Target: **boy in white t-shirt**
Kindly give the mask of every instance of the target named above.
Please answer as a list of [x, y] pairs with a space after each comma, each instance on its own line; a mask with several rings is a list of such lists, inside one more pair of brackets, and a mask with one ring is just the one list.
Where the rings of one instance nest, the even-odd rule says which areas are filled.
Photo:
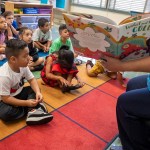
[[34, 46], [40, 50], [45, 51], [43, 52], [48, 52], [52, 42], [52, 36], [50, 28], [50, 24], [48, 20], [44, 18], [40, 18], [38, 21], [38, 27], [40, 28], [38, 28], [34, 31], [33, 36], [32, 38], [34, 42]]
[[[45, 106], [42, 102], [43, 98], [39, 88], [36, 80], [33, 75], [30, 71], [28, 67], [27, 68], [30, 59], [29, 54], [29, 50], [27, 45], [24, 41], [15, 39], [10, 39], [6, 44], [6, 48], [5, 53], [8, 60], [4, 65], [0, 67], [0, 119], [1, 119], [6, 122], [15, 120], [27, 115], [26, 123], [29, 125], [42, 124], [50, 122], [53, 118], [53, 115], [49, 114]], [[24, 79], [25, 79], [29, 82], [30, 86], [24, 87]]]

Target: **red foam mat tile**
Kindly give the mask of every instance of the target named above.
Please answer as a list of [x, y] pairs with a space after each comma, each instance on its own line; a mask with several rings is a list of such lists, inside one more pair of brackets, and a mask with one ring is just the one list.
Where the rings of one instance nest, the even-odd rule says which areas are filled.
[[[116, 80], [109, 80], [109, 81], [102, 85], [98, 87], [99, 90], [104, 91], [104, 92], [109, 94], [117, 98], [119, 96], [126, 91], [126, 88], [121, 86], [121, 84]], [[127, 78], [125, 82], [129, 81], [127, 80]]]
[[110, 141], [118, 132], [116, 118], [116, 112], [115, 114], [116, 106], [116, 100], [115, 98], [104, 93], [96, 89], [88, 93], [74, 101], [63, 107], [58, 110], [60, 111], [71, 118], [75, 121], [82, 125], [84, 127], [88, 129], [105, 140], [108, 141]]
[[46, 125], [33, 126], [29, 126], [0, 142], [0, 149], [3, 150], [31, 150], [29, 149], [36, 150], [103, 150], [106, 145], [107, 144], [92, 134], [88, 132], [62, 115], [56, 112], [55, 112], [53, 113], [54, 117], [53, 121]]

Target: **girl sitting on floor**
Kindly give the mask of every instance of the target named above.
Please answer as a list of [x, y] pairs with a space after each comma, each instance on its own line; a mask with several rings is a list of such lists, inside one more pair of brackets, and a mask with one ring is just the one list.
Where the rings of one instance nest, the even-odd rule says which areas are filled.
[[13, 24], [14, 18], [14, 13], [10, 11], [5, 11], [3, 14], [3, 15], [6, 20], [7, 24], [8, 38], [11, 39], [17, 36], [18, 36], [18, 34], [19, 32], [14, 28], [12, 24]]
[[27, 27], [22, 27], [21, 29], [20, 27], [19, 34], [19, 38], [24, 41], [28, 44], [30, 59], [30, 63], [28, 65], [31, 71], [39, 71], [43, 69], [43, 65], [42, 63], [44, 62], [44, 58], [43, 57], [39, 57], [37, 50], [34, 46], [33, 44], [32, 37], [33, 32]]
[[0, 15], [0, 61], [6, 58], [5, 53], [5, 49], [6, 47], [5, 43], [8, 39], [7, 29], [7, 25], [6, 21], [4, 17]]
[[[68, 92], [71, 90], [74, 90], [80, 88], [84, 86], [84, 84], [77, 75], [78, 71], [76, 66], [74, 63], [74, 55], [72, 51], [70, 51], [68, 46], [62, 46], [59, 50], [59, 51], [53, 53], [48, 56], [47, 56], [43, 70], [41, 72], [41, 77], [42, 79], [45, 83], [46, 84], [52, 87], [59, 86], [61, 89], [63, 93]], [[77, 83], [76, 85], [72, 85], [72, 79], [75, 77], [77, 81]]]

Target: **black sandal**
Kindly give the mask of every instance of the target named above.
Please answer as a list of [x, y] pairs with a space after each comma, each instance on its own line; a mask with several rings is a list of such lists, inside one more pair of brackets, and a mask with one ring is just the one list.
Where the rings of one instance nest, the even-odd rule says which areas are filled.
[[75, 90], [83, 87], [79, 84], [74, 85], [76, 86], [63, 86], [61, 89], [61, 90], [63, 93], [68, 92], [72, 91], [70, 90]]
[[81, 65], [83, 63], [82, 60], [78, 59], [76, 59], [75, 62], [76, 65]]

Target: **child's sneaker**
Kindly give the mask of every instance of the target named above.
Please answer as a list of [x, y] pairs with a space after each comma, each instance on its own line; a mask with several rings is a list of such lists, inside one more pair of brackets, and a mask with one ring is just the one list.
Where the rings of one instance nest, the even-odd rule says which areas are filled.
[[49, 122], [53, 119], [53, 115], [49, 113], [44, 112], [41, 108], [37, 108], [39, 109], [34, 109], [33, 111], [29, 111], [28, 114], [26, 121], [26, 124], [29, 125], [38, 125], [45, 124]]
[[44, 112], [48, 113], [48, 111], [46, 107], [43, 102], [42, 102], [38, 104]]

